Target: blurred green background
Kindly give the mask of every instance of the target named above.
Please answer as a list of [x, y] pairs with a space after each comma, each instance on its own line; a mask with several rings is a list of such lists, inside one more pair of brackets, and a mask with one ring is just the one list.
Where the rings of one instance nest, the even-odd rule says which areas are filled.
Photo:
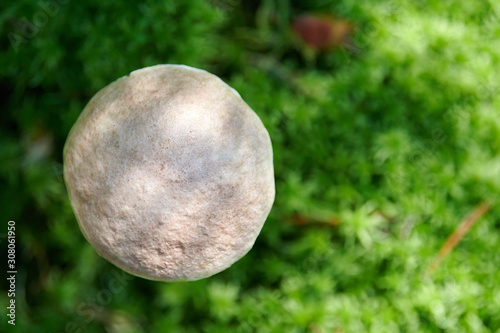
[[[500, 97], [498, 93], [500, 66], [500, 3], [493, 0], [444, 1], [264, 0], [117, 1], [19, 0], [0, 4], [0, 208], [2, 265], [7, 261], [7, 221], [16, 220], [17, 254], [16, 327], [7, 324], [7, 280], [0, 281], [0, 332], [315, 332], [500, 332]], [[209, 70], [234, 87], [261, 118], [273, 141], [277, 196], [275, 205], [252, 251], [226, 271], [201, 281], [178, 283], [153, 282], [128, 275], [98, 256], [81, 234], [73, 214], [62, 177], [62, 149], [69, 130], [90, 98], [105, 85], [136, 69], [163, 63], [184, 64]], [[433, 275], [425, 273], [446, 239], [478, 204], [487, 202], [493, 207], [474, 224]], [[305, 13], [330, 24], [327, 32], [340, 34], [340, 38], [322, 47], [303, 41], [317, 32], [313, 25], [294, 32], [293, 23]]]

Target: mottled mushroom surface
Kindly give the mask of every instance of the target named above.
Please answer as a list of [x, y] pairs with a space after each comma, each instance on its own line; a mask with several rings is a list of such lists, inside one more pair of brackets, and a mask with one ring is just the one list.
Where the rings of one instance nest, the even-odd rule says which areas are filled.
[[258, 116], [241, 98], [238, 93], [216, 76], [205, 71], [181, 65], [158, 65], [138, 70], [109, 84], [92, 98], [71, 130], [64, 149], [64, 176], [73, 209], [83, 234], [101, 256], [129, 273], [153, 280], [173, 281], [178, 280], [196, 280], [213, 275], [229, 267], [251, 249], [270, 211], [275, 195], [271, 142], [269, 135]]

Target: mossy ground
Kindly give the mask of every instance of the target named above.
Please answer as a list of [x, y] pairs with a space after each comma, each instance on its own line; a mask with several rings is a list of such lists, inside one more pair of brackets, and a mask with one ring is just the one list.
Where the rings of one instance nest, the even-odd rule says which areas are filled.
[[[0, 5], [0, 49], [0, 215], [5, 237], [7, 220], [17, 221], [17, 327], [10, 327], [2, 315], [1, 332], [486, 332], [500, 332], [500, 100], [498, 93], [500, 66], [500, 6], [495, 1], [377, 1], [289, 0], [97, 1], [36, 1], [21, 0]], [[138, 68], [163, 63], [180, 63], [209, 70], [234, 87], [262, 119], [273, 141], [277, 195], [275, 205], [253, 250], [233, 267], [209, 279], [194, 282], [162, 283], [129, 277], [97, 255], [81, 234], [71, 209], [62, 177], [62, 148], [70, 128], [91, 96], [111, 81]], [[343, 45], [328, 51], [312, 52], [290, 31], [292, 19], [304, 13], [333, 16], [353, 23], [352, 35]], [[475, 206], [487, 200], [493, 207], [470, 230], [430, 278], [424, 273], [449, 235]], [[4, 310], [9, 298], [2, 290], [0, 300]], [[0, 238], [3, 254], [8, 242]]]

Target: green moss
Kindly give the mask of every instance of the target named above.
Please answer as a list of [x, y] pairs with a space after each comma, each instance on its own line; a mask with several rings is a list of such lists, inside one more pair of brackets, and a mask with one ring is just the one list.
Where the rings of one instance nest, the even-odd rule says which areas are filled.
[[[2, 37], [0, 59], [0, 211], [1, 221], [17, 221], [17, 330], [23, 332], [230, 332], [500, 332], [500, 284], [500, 209], [500, 104], [497, 75], [500, 71], [498, 6], [486, 1], [342, 1], [324, 0], [243, 2], [237, 0], [116, 2], [107, 0], [59, 3], [20, 0], [3, 7], [0, 16]], [[277, 192], [276, 203], [253, 250], [246, 257], [219, 275], [201, 281], [165, 284], [126, 276], [100, 257], [87, 244], [72, 213], [62, 177], [62, 151], [68, 132], [89, 99], [102, 87], [133, 70], [158, 63], [180, 63], [212, 71], [234, 87], [261, 118], [273, 140]], [[290, 30], [291, 19], [303, 13], [331, 14], [355, 24], [349, 45], [318, 54], [307, 49]], [[425, 278], [425, 270], [459, 222], [485, 199], [494, 206], [465, 236], [431, 278]], [[6, 321], [0, 322], [0, 331], [11, 331]], [[0, 293], [0, 304], [8, 302], [6, 292]], [[123, 287], [110, 290], [115, 280]], [[4, 254], [7, 243], [0, 239]]]

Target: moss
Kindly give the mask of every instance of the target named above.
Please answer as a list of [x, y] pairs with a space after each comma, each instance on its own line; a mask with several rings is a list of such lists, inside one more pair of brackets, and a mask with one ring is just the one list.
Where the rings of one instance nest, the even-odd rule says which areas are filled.
[[[266, 0], [251, 2], [233, 0], [117, 2], [105, 0], [81, 2], [32, 1], [20, 0], [3, 7], [0, 23], [2, 35], [0, 61], [0, 214], [3, 221], [16, 220], [18, 230], [18, 330], [25, 332], [39, 331], [144, 332], [154, 331], [193, 332], [353, 332], [487, 332], [500, 330], [499, 311], [500, 252], [498, 195], [500, 191], [500, 134], [498, 84], [496, 73], [500, 72], [498, 9], [492, 2], [473, 0], [460, 3], [448, 1], [284, 1]], [[68, 132], [89, 98], [106, 84], [136, 69], [159, 63], [181, 63], [212, 71], [234, 87], [259, 115], [271, 134], [274, 150], [277, 194], [275, 206], [253, 250], [241, 261], [215, 277], [197, 282], [165, 284], [138, 279], [120, 281], [124, 287], [113, 293], [108, 286], [116, 277], [116, 269], [92, 252], [78, 229], [61, 177], [62, 150]], [[311, 52], [290, 32], [292, 18], [304, 13], [326, 14], [355, 24], [349, 43], [328, 52]], [[426, 269], [448, 236], [475, 205], [488, 199], [494, 206], [463, 238], [430, 280], [423, 278]], [[40, 21], [44, 6], [53, 10], [44, 24]], [[39, 152], [48, 141], [50, 149]]]

